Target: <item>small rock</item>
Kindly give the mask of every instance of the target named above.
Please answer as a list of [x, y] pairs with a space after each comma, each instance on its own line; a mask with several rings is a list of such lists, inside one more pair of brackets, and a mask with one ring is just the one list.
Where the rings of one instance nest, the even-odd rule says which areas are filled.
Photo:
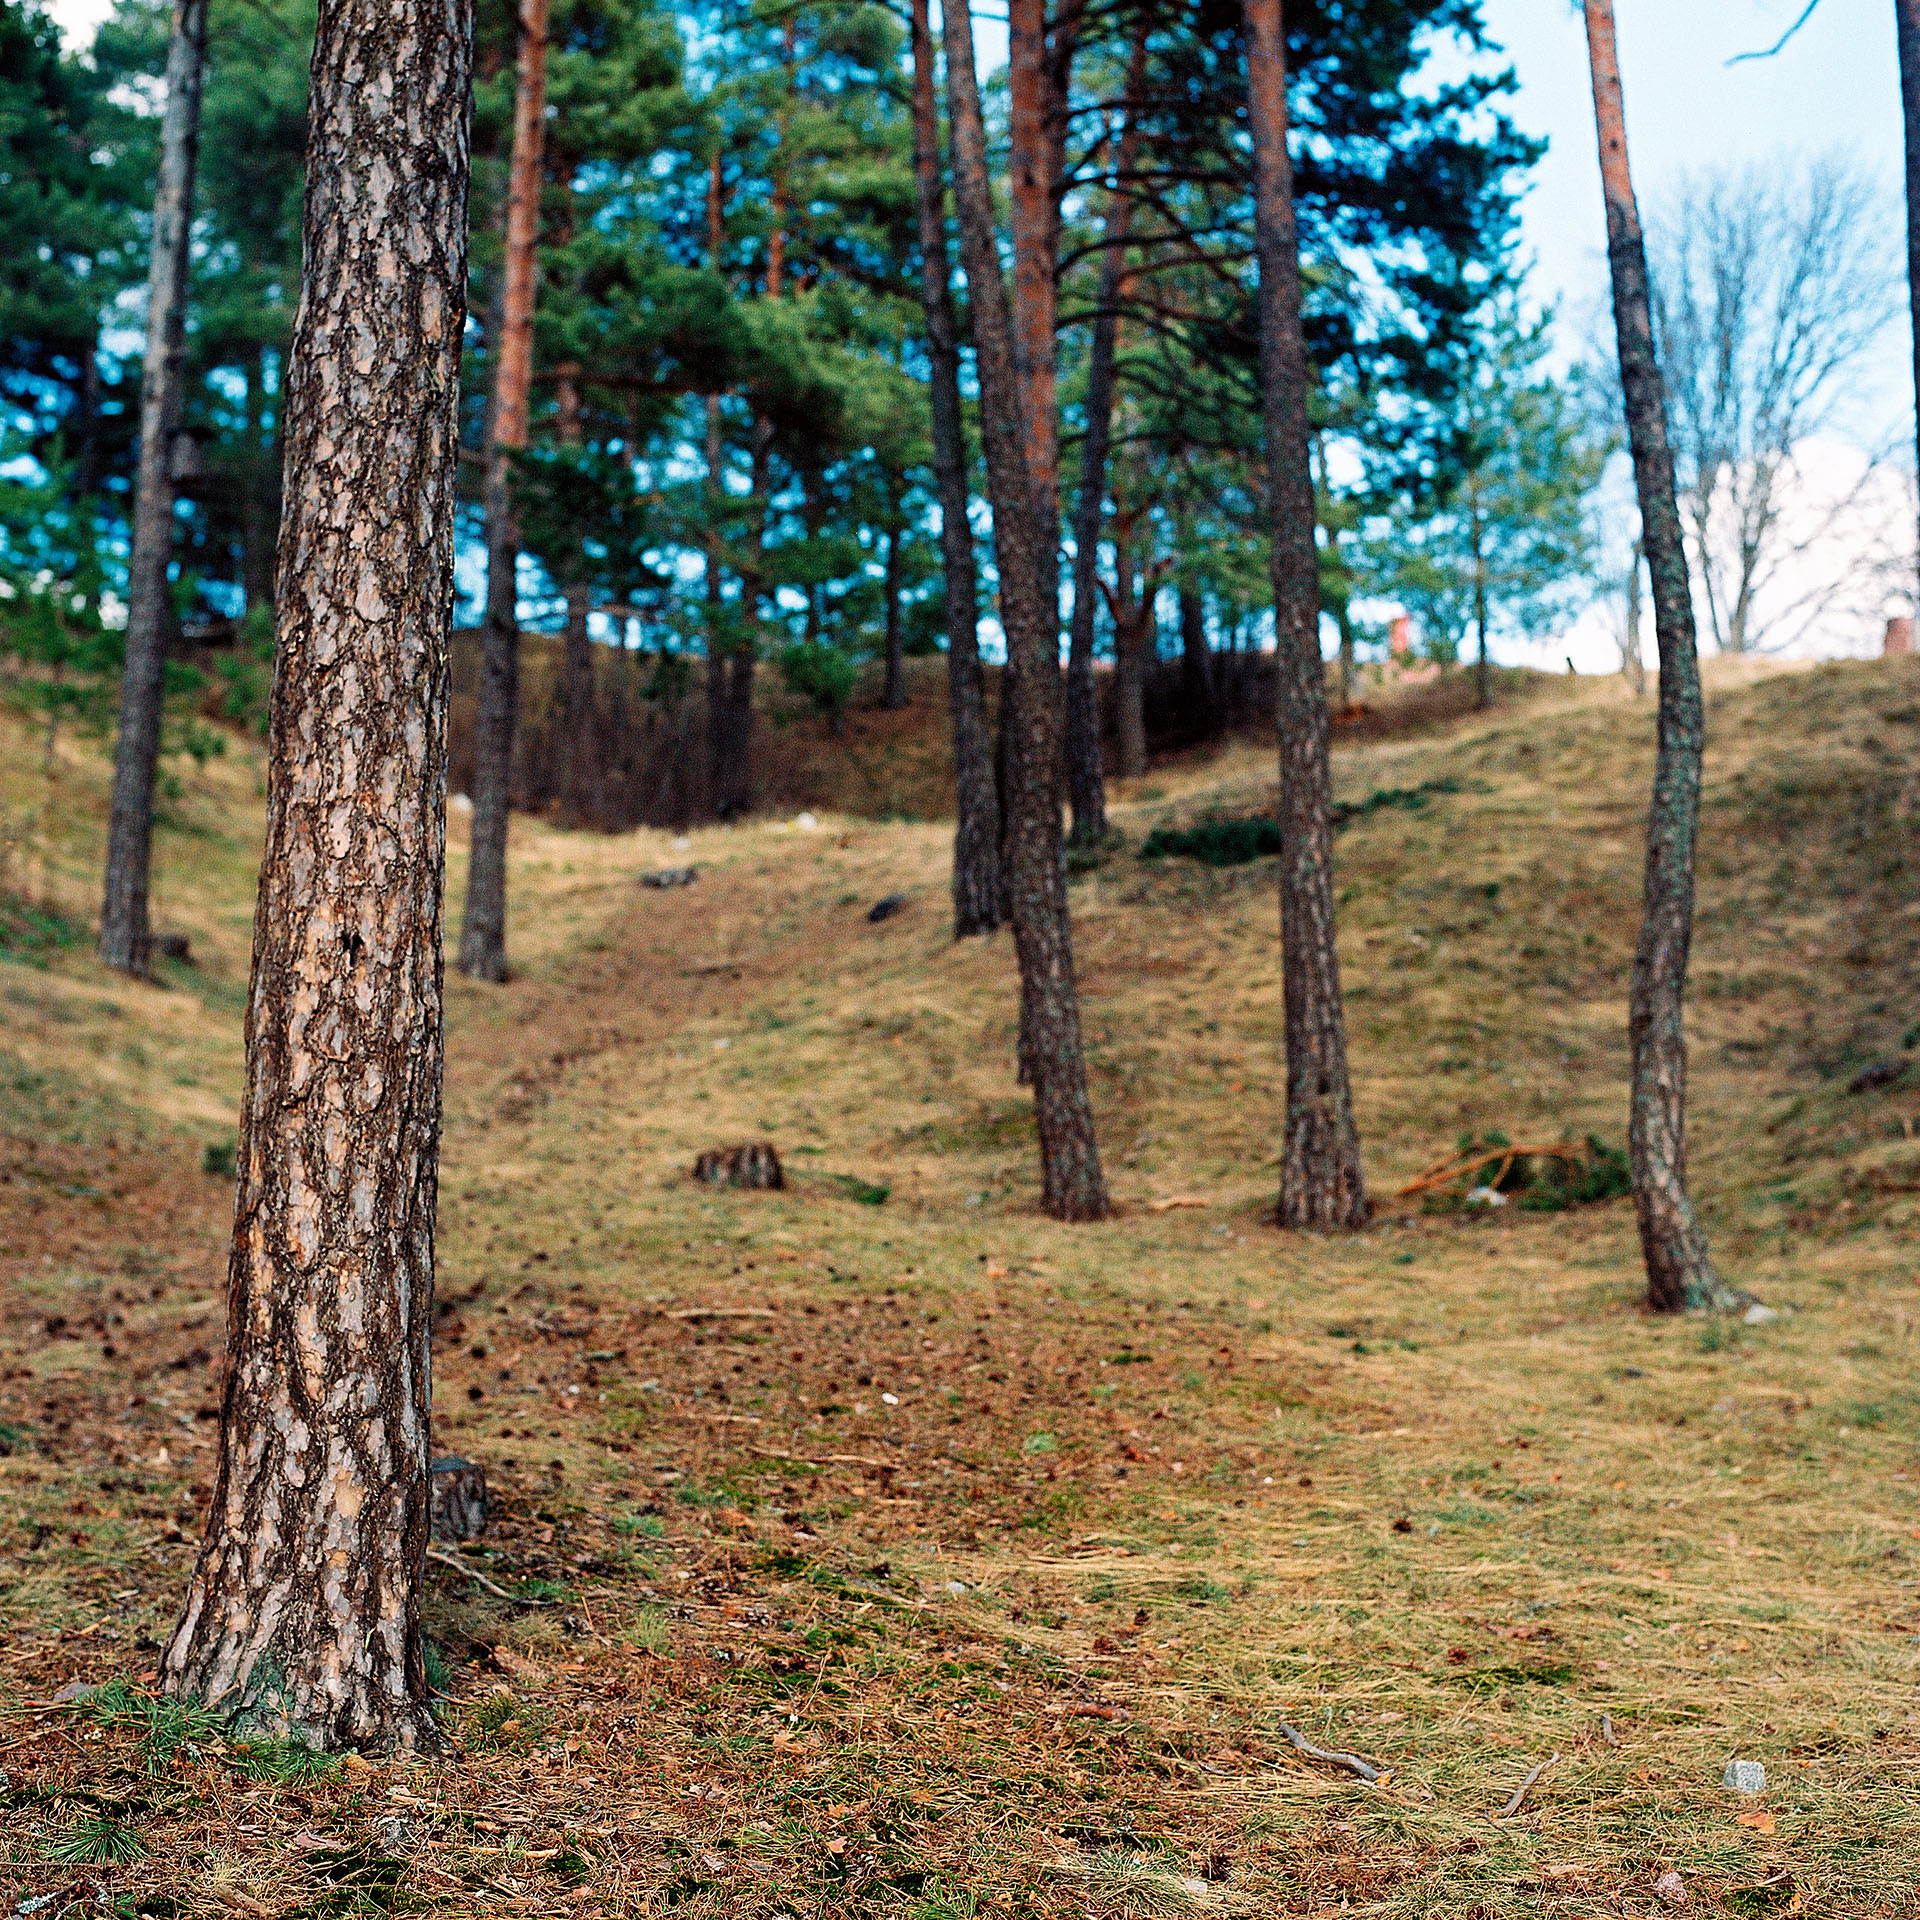
[[484, 1531], [488, 1515], [488, 1500], [485, 1473], [480, 1466], [455, 1456], [433, 1460], [430, 1471], [430, 1532], [435, 1540], [466, 1540], [476, 1538]]
[[448, 805], [450, 811], [461, 814], [470, 814], [473, 809], [473, 803], [470, 797], [464, 793], [455, 793], [449, 798]]
[[421, 1835], [416, 1823], [395, 1815], [390, 1815], [376, 1820], [371, 1824], [370, 1836], [381, 1853], [390, 1857], [403, 1857], [416, 1851], [419, 1847]]
[[1890, 1086], [1905, 1074], [1908, 1062], [1900, 1059], [1883, 1059], [1865, 1067], [1855, 1074], [1848, 1084], [1848, 1093], [1856, 1095]]
[[1465, 1197], [1466, 1204], [1476, 1204], [1491, 1207], [1501, 1207], [1508, 1204], [1507, 1196], [1490, 1185], [1482, 1185], [1469, 1190]]
[[794, 825], [801, 831], [810, 832], [817, 829], [818, 823], [816, 816], [810, 812], [803, 812], [797, 816]]
[[883, 897], [870, 908], [866, 917], [870, 923], [878, 923], [887, 920], [902, 911], [908, 905], [908, 896], [902, 893], [894, 893]]
[[62, 1705], [72, 1705], [84, 1701], [93, 1690], [89, 1684], [76, 1679], [64, 1684], [52, 1697], [53, 1704]]
[[1670, 1870], [1655, 1880], [1654, 1891], [1657, 1897], [1670, 1906], [1681, 1906], [1687, 1903], [1689, 1896], [1684, 1882], [1678, 1873]]
[[1724, 1790], [1745, 1795], [1755, 1795], [1765, 1792], [1767, 1783], [1764, 1766], [1759, 1762], [1747, 1760], [1732, 1760], [1727, 1764], [1723, 1776]]
[[675, 836], [671, 843], [675, 851], [686, 851], [690, 849], [692, 844], [691, 837], [686, 835]]
[[27, 1916], [38, 1912], [52, 1905], [58, 1896], [53, 1894], [22, 1898], [13, 1909], [15, 1916]]
[[777, 1190], [785, 1187], [783, 1170], [776, 1150], [770, 1142], [755, 1142], [724, 1149], [707, 1150], [698, 1157], [691, 1171], [691, 1177], [699, 1184], [763, 1190]]
[[1749, 1326], [1758, 1326], [1778, 1320], [1780, 1316], [1778, 1311], [1756, 1302], [1749, 1306], [1742, 1316], [1742, 1323]]
[[696, 883], [698, 876], [697, 867], [690, 866], [662, 869], [642, 874], [640, 884], [646, 888], [662, 890], [686, 886]]

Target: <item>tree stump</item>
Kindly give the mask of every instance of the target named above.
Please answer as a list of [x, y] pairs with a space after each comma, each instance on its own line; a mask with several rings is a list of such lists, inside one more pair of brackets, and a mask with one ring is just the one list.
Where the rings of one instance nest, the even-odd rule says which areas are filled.
[[483, 1532], [487, 1518], [487, 1491], [484, 1469], [459, 1457], [444, 1457], [431, 1462], [430, 1529], [434, 1540], [464, 1540], [476, 1538]]
[[697, 1158], [690, 1177], [704, 1185], [764, 1190], [782, 1189], [785, 1185], [782, 1166], [775, 1148], [768, 1142], [755, 1142], [724, 1149], [707, 1150]]

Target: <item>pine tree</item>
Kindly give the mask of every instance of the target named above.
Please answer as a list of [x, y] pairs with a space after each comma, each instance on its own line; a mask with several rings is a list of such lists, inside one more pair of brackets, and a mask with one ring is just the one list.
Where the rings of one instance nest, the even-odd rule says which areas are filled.
[[1248, 105], [1253, 144], [1260, 283], [1260, 352], [1272, 521], [1272, 558], [1279, 708], [1282, 847], [1281, 890], [1287, 1089], [1279, 1219], [1284, 1226], [1339, 1230], [1364, 1225], [1367, 1211], [1349, 1084], [1334, 921], [1328, 719], [1319, 638], [1320, 591], [1307, 405], [1308, 371], [1301, 315], [1300, 266], [1287, 138], [1286, 55], [1281, 0], [1246, 0]]
[[160, 1673], [168, 1692], [227, 1710], [237, 1728], [329, 1747], [435, 1749], [441, 1744], [423, 1664], [419, 1602], [427, 1539], [435, 1216], [442, 1063], [441, 965], [446, 714], [461, 351], [466, 299], [470, 15], [417, 0], [320, 0], [313, 53], [305, 228], [306, 285], [285, 394], [287, 461], [266, 837], [255, 926], [220, 1449], [206, 1537]]
[[1648, 833], [1643, 916], [1629, 1001], [1632, 1078], [1628, 1143], [1650, 1303], [1659, 1312], [1730, 1307], [1735, 1296], [1717, 1279], [1685, 1182], [1684, 984], [1690, 948], [1704, 720], [1687, 562], [1668, 438], [1664, 389], [1655, 354], [1645, 247], [1631, 175], [1612, 0], [1584, 0], [1622, 389], [1652, 595], [1660, 663], [1656, 763]]
[[109, 825], [99, 951], [107, 966], [142, 976], [150, 965], [149, 893], [154, 789], [160, 746], [168, 616], [168, 572], [173, 544], [175, 439], [181, 410], [189, 255], [207, 31], [207, 0], [175, 0], [151, 240], [138, 470], [134, 499], [122, 697]]

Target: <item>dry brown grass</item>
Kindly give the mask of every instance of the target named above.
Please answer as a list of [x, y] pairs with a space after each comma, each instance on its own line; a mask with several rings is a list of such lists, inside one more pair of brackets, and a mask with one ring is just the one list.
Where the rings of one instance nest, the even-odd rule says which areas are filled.
[[[147, 1776], [128, 1723], [28, 1708], [70, 1677], [139, 1679], [181, 1587], [206, 1466], [226, 1183], [197, 1172], [211, 1119], [235, 1099], [252, 789], [239, 762], [209, 774], [197, 838], [165, 841], [166, 908], [210, 959], [159, 993], [102, 983], [79, 952], [0, 969], [13, 1072], [0, 1203], [0, 1422], [27, 1431], [1, 1466], [5, 1825], [0, 1880], [32, 1893], [92, 1885], [151, 1912], [828, 1913], [1643, 1915], [1670, 1867], [1707, 1911], [1884, 1916], [1917, 1906], [1915, 1670], [1914, 1090], [1846, 1091], [1859, 1065], [1900, 1054], [1915, 1014], [1914, 675], [1876, 664], [1715, 687], [1693, 1011], [1694, 1176], [1724, 1268], [1783, 1314], [1755, 1328], [1644, 1317], [1629, 1208], [1471, 1218], [1397, 1210], [1351, 1241], [1288, 1239], [1265, 1226], [1281, 1070], [1271, 865], [1217, 873], [1118, 853], [1073, 888], [1097, 1106], [1120, 1216], [1093, 1229], [1040, 1219], [1026, 1102], [1011, 1083], [1012, 967], [1007, 943], [946, 939], [944, 828], [853, 821], [591, 840], [515, 823], [515, 985], [501, 994], [454, 981], [443, 1208], [442, 1445], [486, 1462], [505, 1511], [468, 1563], [522, 1598], [511, 1606], [435, 1563], [430, 1627], [447, 1660], [457, 1762], [264, 1785], [213, 1738]], [[1650, 716], [1615, 687], [1580, 683], [1513, 711], [1342, 748], [1340, 796], [1452, 781], [1424, 810], [1369, 813], [1338, 848], [1353, 1044], [1370, 1178], [1384, 1196], [1468, 1131], [1621, 1135], [1625, 1017]], [[1125, 835], [1267, 794], [1266, 757], [1239, 750], [1154, 774], [1118, 810]], [[684, 1178], [697, 1150], [764, 1135], [787, 1155], [787, 1193], [715, 1195]], [[48, 1854], [103, 1800], [150, 1851], [136, 1868], [60, 1868]], [[1277, 1721], [1390, 1768], [1373, 1788], [1295, 1755]], [[1718, 1783], [1733, 1754], [1768, 1764], [1765, 1799], [1739, 1804]], [[641, 892], [640, 869], [692, 859], [694, 889]], [[1516, 1815], [1492, 1819], [1532, 1765], [1558, 1752]], [[879, 927], [862, 910], [893, 890], [912, 905]], [[16, 781], [31, 743], [11, 730], [0, 763]], [[88, 812], [65, 847], [79, 898]]]

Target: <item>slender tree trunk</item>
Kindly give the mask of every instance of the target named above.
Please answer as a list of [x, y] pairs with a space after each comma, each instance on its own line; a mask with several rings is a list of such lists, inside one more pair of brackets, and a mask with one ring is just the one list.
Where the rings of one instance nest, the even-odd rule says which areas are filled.
[[1144, 719], [1145, 642], [1151, 615], [1151, 585], [1145, 606], [1135, 602], [1131, 537], [1136, 515], [1119, 503], [1117, 486], [1112, 538], [1115, 557], [1115, 589], [1111, 608], [1114, 628], [1116, 727], [1118, 772], [1123, 779], [1138, 778], [1146, 773], [1148, 761]]
[[1631, 1069], [1630, 1159], [1651, 1306], [1662, 1312], [1726, 1307], [1734, 1297], [1717, 1279], [1685, 1183], [1685, 1061], [1683, 993], [1692, 932], [1694, 868], [1704, 725], [1688, 571], [1667, 428], [1665, 393], [1655, 354], [1644, 244], [1630, 168], [1612, 0], [1584, 0], [1607, 226], [1610, 268], [1623, 394], [1650, 577], [1660, 664], [1656, 764], [1648, 833], [1643, 919], [1633, 972], [1630, 1008]]
[[275, 448], [266, 435], [265, 350], [256, 343], [247, 361], [247, 451], [243, 471], [246, 497], [242, 505], [243, 540], [243, 585], [246, 611], [271, 607], [273, 580], [273, 549], [277, 517]]
[[1126, 254], [1132, 209], [1131, 176], [1138, 148], [1139, 116], [1134, 104], [1145, 69], [1146, 29], [1144, 15], [1129, 57], [1125, 119], [1117, 147], [1107, 207], [1097, 305], [1089, 353], [1085, 426], [1074, 525], [1075, 552], [1066, 695], [1066, 774], [1074, 840], [1097, 844], [1107, 832], [1100, 718], [1093, 669], [1098, 554], [1110, 443], [1118, 330], [1118, 306], [1127, 277]]
[[928, 0], [912, 0], [914, 164], [929, 352], [933, 463], [940, 508], [956, 806], [952, 883], [955, 939], [993, 931], [1006, 917], [1000, 862], [1000, 826], [982, 668], [977, 645], [977, 573], [970, 525], [964, 430], [958, 377], [959, 353], [945, 230], [938, 114]]
[[1349, 597], [1344, 588], [1333, 608], [1339, 639], [1339, 665], [1342, 712], [1350, 711], [1355, 703], [1356, 645]]
[[1198, 714], [1201, 737], [1210, 739], [1217, 730], [1217, 715], [1203, 595], [1198, 589], [1182, 583], [1177, 590], [1178, 619], [1182, 650], [1182, 678], [1189, 707]]
[[[564, 806], [570, 818], [583, 825], [598, 820], [601, 810], [601, 751], [599, 718], [595, 692], [592, 644], [589, 631], [590, 591], [584, 582], [569, 582], [565, 588], [566, 622], [564, 630], [561, 693]], [[581, 444], [579, 365], [570, 363], [556, 369], [556, 430], [560, 445], [574, 449]]]
[[[705, 396], [705, 489], [709, 523], [705, 538], [705, 592], [706, 606], [705, 701], [707, 733], [708, 805], [717, 817], [726, 785], [726, 690], [724, 590], [721, 567], [721, 514], [724, 506], [722, 414], [719, 394]], [[721, 272], [724, 236], [721, 156], [717, 150], [709, 159], [706, 204], [708, 266], [717, 274]]]
[[[888, 526], [885, 568], [885, 686], [883, 705], [888, 711], [903, 709], [907, 702], [904, 672], [900, 550], [901, 530], [897, 518]], [[899, 503], [890, 501], [890, 510], [897, 515]]]
[[1474, 582], [1474, 613], [1477, 643], [1476, 664], [1476, 705], [1483, 710], [1492, 705], [1491, 663], [1488, 648], [1488, 586], [1484, 544], [1485, 536], [1477, 497], [1473, 505], [1472, 524]]
[[544, 128], [549, 0], [520, 0], [518, 70], [503, 270], [502, 326], [494, 357], [494, 386], [485, 485], [488, 562], [481, 677], [475, 725], [475, 771], [468, 879], [458, 965], [471, 978], [500, 983], [509, 977], [506, 941], [506, 874], [513, 747], [519, 700], [519, 634], [517, 620], [519, 533], [512, 501], [512, 454], [526, 446], [532, 358]]
[[180, 416], [189, 256], [207, 30], [207, 0], [175, 0], [150, 255], [147, 320], [121, 708], [111, 803], [99, 951], [106, 966], [143, 976], [152, 958], [149, 901], [154, 791], [161, 738], [174, 503], [171, 461]]
[[[1032, 494], [1042, 597], [1056, 634], [1051, 682], [1057, 683], [1060, 527], [1058, 473], [1057, 348], [1058, 270], [1067, 88], [1081, 8], [1078, 0], [1061, 5], [1049, 35], [1046, 0], [1008, 0], [1009, 190], [1013, 268], [1010, 322], [1015, 396], [1026, 435], [1026, 466]], [[1009, 649], [1002, 685], [1000, 753], [1003, 766], [1002, 832], [1011, 833], [1010, 786], [1019, 780], [1020, 662]], [[1034, 1039], [1027, 1024], [1033, 1009], [1023, 1006], [1020, 1052], [1023, 1085]], [[1003, 864], [1011, 865], [1011, 851], [1003, 846]]]
[[1059, 1219], [1103, 1218], [1108, 1208], [1091, 1113], [1080, 1034], [1061, 836], [1057, 606], [1047, 603], [1045, 552], [1017, 394], [1012, 332], [994, 232], [969, 6], [948, 10], [948, 79], [955, 190], [974, 325], [982, 420], [999, 571], [1001, 615], [1015, 677], [1011, 697], [1007, 883], [1021, 976], [1023, 1042], [1034, 1085], [1046, 1211]]
[[1635, 540], [1632, 548], [1625, 625], [1625, 642], [1623, 648], [1623, 664], [1632, 684], [1636, 698], [1643, 696], [1645, 689], [1645, 671], [1642, 638], [1642, 620], [1641, 575], [1644, 559], [1641, 541]]
[[[1903, 114], [1907, 215], [1907, 246], [1913, 362], [1916, 402], [1920, 403], [1920, 0], [1895, 0], [1898, 52]], [[1916, 585], [1916, 612], [1920, 612], [1920, 585]], [[1920, 433], [1920, 404], [1916, 406], [1916, 429]], [[1916, 560], [1920, 560], [1920, 543], [1916, 544]]]
[[1283, 1226], [1326, 1230], [1359, 1227], [1368, 1215], [1351, 1101], [1334, 919], [1328, 719], [1319, 638], [1320, 603], [1298, 250], [1287, 139], [1286, 60], [1281, 0], [1245, 0], [1260, 294], [1260, 361], [1271, 504], [1282, 819], [1281, 908], [1288, 1087], [1279, 1218]]
[[428, 1511], [435, 1213], [441, 1096], [445, 749], [461, 343], [465, 317], [471, 18], [464, 0], [320, 0], [311, 69], [303, 292], [284, 397], [287, 451], [266, 837], [255, 926], [220, 1448], [206, 1536], [161, 1671], [166, 1691], [232, 1711], [240, 1731], [368, 1750], [440, 1747], [421, 1655], [420, 1610]]

